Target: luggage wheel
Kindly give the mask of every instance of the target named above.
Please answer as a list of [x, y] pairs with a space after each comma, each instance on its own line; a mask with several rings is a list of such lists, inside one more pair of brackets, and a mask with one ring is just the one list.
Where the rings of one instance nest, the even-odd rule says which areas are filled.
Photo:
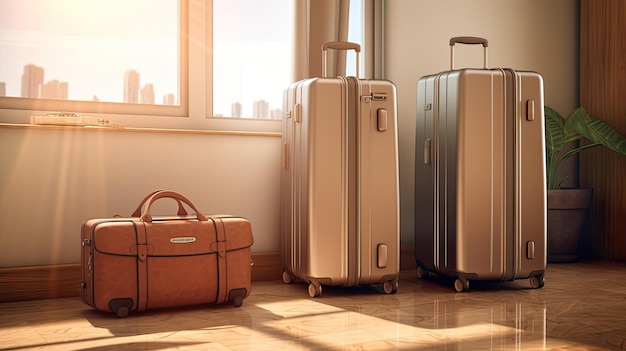
[[294, 277], [288, 272], [287, 271], [283, 271], [282, 277], [283, 283], [288, 284], [292, 283], [294, 281]]
[[232, 289], [229, 293], [229, 297], [228, 300], [232, 301], [232, 303], [234, 307], [238, 307], [242, 306], [244, 298], [247, 294], [247, 289], [245, 288], [240, 288], [236, 289]]
[[544, 286], [545, 280], [543, 273], [542, 275], [534, 276], [530, 278], [530, 287], [534, 289], [541, 288]]
[[397, 292], [398, 290], [398, 281], [394, 280], [388, 280], [390, 281], [385, 281], [383, 284], [383, 290], [385, 294], [393, 294]]
[[233, 300], [232, 302], [234, 307], [238, 307], [242, 306], [243, 302], [243, 297], [241, 296], [236, 296]]
[[457, 277], [454, 283], [454, 287], [457, 292], [461, 292], [468, 291], [469, 289], [469, 280], [462, 279]]
[[129, 298], [119, 298], [113, 299], [109, 302], [109, 309], [116, 314], [117, 318], [123, 318], [127, 317], [131, 308], [133, 304], [133, 300]]
[[128, 307], [124, 306], [120, 306], [115, 312], [116, 316], [119, 318], [124, 318], [128, 316], [129, 312], [129, 311]]
[[322, 286], [318, 283], [311, 282], [308, 287], [308, 293], [311, 298], [317, 297], [321, 295], [322, 293]]
[[417, 269], [417, 278], [419, 279], [423, 279], [427, 277], [429, 273], [430, 272], [421, 266], [418, 266]]

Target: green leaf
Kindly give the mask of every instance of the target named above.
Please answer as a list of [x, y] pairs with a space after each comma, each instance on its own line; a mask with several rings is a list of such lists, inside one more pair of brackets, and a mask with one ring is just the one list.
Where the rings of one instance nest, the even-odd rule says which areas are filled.
[[566, 120], [557, 112], [550, 107], [544, 106], [545, 120], [545, 135], [546, 149], [551, 152], [558, 152], [562, 150], [565, 144], [564, 137], [564, 131], [563, 127]]
[[615, 129], [601, 120], [591, 116], [587, 112], [584, 108], [578, 108], [569, 116], [564, 125], [565, 137], [566, 142], [570, 138], [575, 134], [581, 135], [593, 143], [600, 144], [622, 155], [626, 155], [626, 138], [618, 133]]
[[[590, 116], [585, 109], [580, 107], [575, 110], [565, 119], [554, 110], [544, 105], [545, 125], [546, 157], [546, 180], [548, 189], [558, 189], [566, 176], [557, 180], [557, 172], [562, 161], [577, 154], [586, 149], [602, 145], [622, 155], [626, 155], [626, 138], [620, 134], [613, 128], [601, 120]], [[583, 138], [584, 137], [592, 143], [581, 145], [575, 145], [566, 152], [561, 152], [567, 143]]]

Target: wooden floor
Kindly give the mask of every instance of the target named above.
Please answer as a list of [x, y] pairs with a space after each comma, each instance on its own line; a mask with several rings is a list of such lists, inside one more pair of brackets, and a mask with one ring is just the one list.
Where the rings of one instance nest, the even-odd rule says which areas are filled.
[[70, 298], [0, 303], [0, 350], [323, 350], [616, 350], [626, 350], [626, 263], [612, 262], [585, 262], [573, 264], [550, 264], [547, 269], [545, 287], [531, 290], [528, 280], [497, 284], [472, 282], [469, 292], [455, 293], [451, 281], [435, 275], [418, 282], [413, 271], [402, 271], [399, 292], [388, 296], [371, 287], [344, 289], [324, 286], [321, 297], [309, 298], [306, 285], [301, 283], [287, 285], [279, 281], [253, 282], [253, 292], [239, 309], [230, 305], [202, 306], [135, 313], [124, 319], [92, 310], [77, 298]]

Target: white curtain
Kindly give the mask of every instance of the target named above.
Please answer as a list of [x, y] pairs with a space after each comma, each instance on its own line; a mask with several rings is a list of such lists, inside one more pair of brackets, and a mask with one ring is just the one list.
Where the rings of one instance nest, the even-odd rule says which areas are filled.
[[[348, 22], [350, 6], [350, 0], [293, 0], [295, 16], [294, 27], [294, 43], [292, 79], [293, 82], [306, 78], [323, 76], [321, 47], [324, 42], [335, 41], [346, 41], [348, 37]], [[354, 1], [363, 1], [363, 41], [361, 47], [361, 60], [365, 68], [362, 78], [375, 79], [384, 79], [383, 40], [384, 0], [351, 0]], [[346, 52], [329, 50], [328, 55], [328, 70], [327, 75], [332, 77], [345, 74]]]
[[[307, 78], [323, 76], [321, 47], [324, 42], [337, 41], [347, 41], [348, 33], [349, 0], [294, 0], [295, 19], [294, 24], [294, 47], [292, 81], [296, 81]], [[345, 74], [345, 52], [335, 52], [329, 49], [328, 56], [328, 70], [327, 75], [332, 77]]]
[[384, 0], [363, 0], [363, 22], [364, 26], [363, 31], [362, 59], [365, 67], [365, 78], [372, 79], [385, 79], [384, 68], [384, 39]]

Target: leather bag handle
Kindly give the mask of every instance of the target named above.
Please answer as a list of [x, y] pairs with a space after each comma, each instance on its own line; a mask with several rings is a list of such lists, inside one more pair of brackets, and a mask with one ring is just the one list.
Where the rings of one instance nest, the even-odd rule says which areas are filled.
[[[142, 213], [142, 208], [143, 206], [150, 197], [159, 192], [164, 190], [155, 190], [144, 197], [141, 201], [136, 209], [132, 214], [131, 217], [140, 217]], [[178, 210], [177, 215], [182, 216], [187, 216], [188, 214], [180, 200], [176, 199], [176, 200], [178, 204]]]
[[189, 206], [194, 211], [196, 216], [199, 221], [208, 221], [207, 217], [199, 211], [193, 203], [186, 197], [178, 192], [166, 190], [161, 190], [156, 192], [150, 196], [146, 202], [146, 204], [141, 216], [141, 220], [148, 223], [152, 223], [152, 217], [150, 213], [150, 209], [153, 202], [161, 198], [170, 198], [183, 203]]

